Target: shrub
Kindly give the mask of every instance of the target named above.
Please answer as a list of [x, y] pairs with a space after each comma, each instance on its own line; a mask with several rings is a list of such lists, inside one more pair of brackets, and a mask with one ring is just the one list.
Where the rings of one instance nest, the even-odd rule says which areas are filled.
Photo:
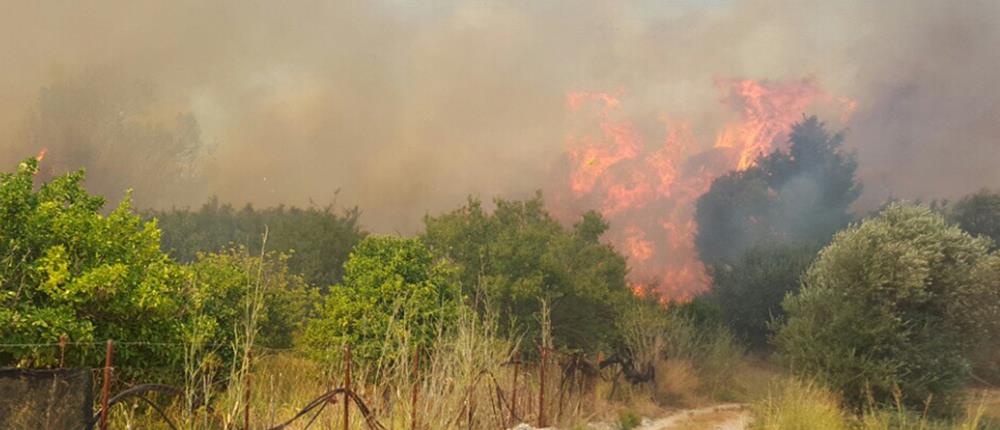
[[179, 262], [187, 263], [196, 261], [201, 253], [225, 252], [233, 247], [246, 247], [253, 256], [261, 252], [261, 237], [266, 227], [269, 232], [268, 251], [275, 251], [287, 255], [286, 264], [292, 272], [303, 276], [306, 281], [323, 290], [340, 281], [343, 265], [354, 245], [368, 234], [360, 229], [359, 220], [360, 212], [357, 208], [338, 213], [331, 207], [290, 208], [282, 206], [260, 209], [247, 205], [240, 210], [213, 198], [196, 211], [181, 209], [148, 212], [147, 216], [156, 218], [163, 233], [161, 247]]
[[806, 429], [827, 430], [846, 430], [850, 428], [848, 418], [841, 410], [838, 398], [832, 393], [813, 383], [802, 382], [794, 379], [780, 381], [772, 387], [767, 397], [753, 403], [751, 407], [754, 417], [752, 428], [762, 430]]
[[[956, 223], [964, 230], [972, 235], [986, 237], [992, 240], [992, 249], [996, 250], [1000, 243], [1000, 192], [981, 191], [965, 196], [945, 211], [949, 220]], [[973, 367], [977, 377], [986, 379], [995, 385], [1000, 384], [1000, 355], [1000, 330], [996, 330], [995, 335], [981, 344], [973, 354], [972, 359]], [[1000, 294], [1000, 281], [993, 279], [994, 285], [993, 290]], [[992, 319], [1000, 325], [1000, 316]]]
[[768, 323], [773, 319], [785, 316], [780, 304], [785, 296], [798, 290], [801, 276], [817, 252], [814, 247], [776, 245], [767, 247], [761, 246], [750, 248], [733, 264], [716, 264], [712, 269], [713, 288], [710, 296], [712, 301], [718, 304], [722, 318], [728, 327], [739, 337], [753, 347], [758, 349], [767, 346], [769, 332]]
[[713, 320], [699, 320], [696, 316], [704, 314], [700, 312], [691, 313], [694, 309], [712, 309], [708, 307], [675, 304], [670, 306], [664, 315], [665, 320], [662, 334], [663, 354], [668, 361], [685, 361], [693, 364], [697, 374], [701, 394], [712, 396], [725, 395], [741, 360], [744, 356], [745, 352], [727, 328]]
[[191, 274], [191, 283], [183, 296], [187, 312], [206, 319], [203, 323], [209, 324], [210, 340], [216, 344], [229, 344], [233, 342], [236, 330], [242, 322], [244, 310], [252, 296], [253, 290], [259, 283], [263, 304], [259, 323], [260, 335], [256, 343], [261, 346], [273, 348], [287, 348], [292, 346], [294, 338], [302, 329], [318, 297], [317, 291], [306, 283], [301, 276], [289, 273], [286, 255], [274, 253], [259, 256], [250, 256], [246, 248], [238, 247], [224, 252], [199, 255], [195, 262], [187, 266]]
[[[343, 283], [332, 287], [316, 317], [308, 322], [304, 340], [314, 356], [327, 362], [337, 357], [345, 344], [351, 344], [353, 356], [364, 361], [391, 360], [399, 342], [404, 341], [416, 348], [429, 348], [435, 339], [453, 321], [460, 302], [460, 295], [452, 266], [435, 259], [428, 249], [418, 240], [388, 236], [364, 238], [355, 248], [345, 265]], [[409, 339], [399, 339], [403, 334]]]
[[637, 428], [641, 423], [641, 418], [632, 411], [624, 411], [619, 414], [617, 421], [617, 429], [624, 430], [631, 430]]
[[783, 358], [795, 371], [815, 376], [843, 395], [848, 404], [858, 409], [869, 397], [877, 404], [892, 404], [897, 389], [905, 405], [922, 409], [926, 401], [933, 399], [935, 411], [948, 412], [959, 398], [958, 391], [967, 374], [968, 364], [965, 355], [984, 333], [989, 312], [997, 306], [995, 295], [981, 279], [1000, 276], [991, 271], [989, 276], [978, 274], [995, 257], [987, 256], [987, 240], [975, 238], [948, 224], [926, 207], [892, 204], [876, 217], [838, 233], [807, 271], [799, 294], [786, 298], [783, 304], [789, 319], [774, 338]]
[[542, 341], [542, 328], [538, 316], [545, 301], [550, 312], [552, 341], [560, 348], [591, 352], [610, 346], [616, 340], [615, 323], [624, 305], [630, 302], [632, 295], [626, 284], [626, 260], [608, 245], [600, 243], [599, 239], [609, 226], [597, 213], [587, 213], [570, 229], [563, 226], [546, 212], [541, 195], [524, 201], [495, 200], [496, 208], [492, 213], [486, 211], [478, 200], [470, 199], [466, 206], [446, 214], [425, 219], [426, 231], [422, 238], [434, 253], [456, 264], [464, 293], [473, 299], [478, 311], [495, 311], [507, 336], [524, 336], [522, 352], [531, 355]]
[[[65, 333], [73, 342], [87, 342], [103, 340], [173, 342], [180, 338], [180, 320], [176, 317], [184, 310], [178, 306], [177, 293], [186, 280], [186, 272], [159, 250], [159, 232], [154, 222], [144, 222], [132, 211], [130, 196], [107, 215], [101, 215], [104, 199], [88, 195], [80, 183], [85, 179], [82, 171], [66, 174], [34, 188], [33, 178], [38, 169], [37, 160], [29, 159], [19, 165], [16, 172], [0, 174], [0, 266], [0, 338], [5, 343], [52, 343]], [[124, 370], [162, 367], [176, 362], [179, 353], [159, 344], [140, 347], [120, 348], [116, 351], [116, 365]], [[54, 348], [0, 351], [0, 364], [44, 366], [58, 363]], [[67, 364], [94, 363], [97, 355], [103, 355], [103, 348], [74, 347], [68, 350]]]

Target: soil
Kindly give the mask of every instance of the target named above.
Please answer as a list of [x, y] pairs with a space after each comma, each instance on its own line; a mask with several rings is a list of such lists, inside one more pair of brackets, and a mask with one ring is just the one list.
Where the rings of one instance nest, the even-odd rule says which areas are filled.
[[743, 404], [724, 404], [704, 408], [679, 410], [671, 413], [664, 417], [649, 422], [637, 428], [637, 430], [744, 430], [748, 428], [750, 421], [750, 413]]

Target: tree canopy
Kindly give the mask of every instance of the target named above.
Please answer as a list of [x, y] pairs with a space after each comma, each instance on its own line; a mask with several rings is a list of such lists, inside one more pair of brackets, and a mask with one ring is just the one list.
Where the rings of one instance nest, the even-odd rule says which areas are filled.
[[[115, 362], [125, 380], [155, 372], [160, 377], [178, 377], [185, 344], [194, 342], [210, 346], [223, 360], [234, 360], [232, 348], [237, 331], [243, 329], [243, 311], [253, 289], [260, 286], [262, 315], [258, 325], [248, 328], [262, 335], [259, 344], [275, 347], [288, 347], [311, 309], [316, 293], [297, 275], [290, 273], [283, 256], [274, 253], [253, 258], [243, 247], [214, 254], [199, 254], [191, 265], [177, 264], [160, 249], [160, 234], [155, 221], [145, 221], [133, 211], [129, 197], [104, 216], [104, 199], [89, 195], [82, 186], [83, 171], [62, 175], [36, 186], [37, 160], [31, 158], [21, 163], [14, 173], [0, 173], [0, 266], [0, 339], [9, 344], [52, 344], [64, 335], [75, 345], [66, 351], [66, 365], [97, 362], [104, 349], [94, 344], [110, 339], [126, 343], [115, 350]], [[57, 349], [43, 346], [0, 350], [0, 365], [51, 366], [58, 363]]]
[[542, 341], [542, 322], [539, 316], [545, 301], [551, 320], [551, 329], [556, 345], [573, 349], [592, 350], [615, 341], [614, 325], [624, 302], [632, 298], [625, 281], [626, 267], [624, 258], [609, 246], [597, 241], [609, 226], [597, 213], [587, 213], [571, 228], [565, 228], [545, 211], [541, 195], [523, 201], [495, 200], [495, 211], [487, 212], [479, 200], [470, 198], [465, 206], [449, 213], [425, 219], [426, 231], [422, 238], [433, 252], [457, 264], [463, 292], [484, 312], [496, 312], [508, 334], [524, 335], [523, 349], [530, 351]]
[[304, 339], [314, 356], [325, 361], [338, 357], [342, 347], [349, 342], [354, 356], [367, 361], [391, 360], [399, 345], [405, 342], [418, 348], [430, 348], [435, 338], [448, 329], [461, 303], [459, 290], [453, 269], [448, 263], [437, 260], [418, 239], [389, 236], [371, 236], [358, 243], [344, 267], [343, 282], [331, 288], [316, 316], [307, 325]]
[[[144, 222], [132, 211], [129, 197], [106, 216], [101, 213], [104, 203], [103, 198], [90, 196], [81, 185], [84, 176], [82, 171], [59, 176], [35, 189], [33, 180], [38, 168], [37, 160], [29, 159], [18, 165], [16, 172], [0, 174], [0, 282], [0, 338], [12, 343], [51, 343], [64, 334], [73, 342], [120, 340], [177, 339], [181, 328], [177, 316], [181, 310], [175, 294], [187, 280], [186, 272], [159, 249], [159, 233], [154, 222]], [[142, 358], [146, 366], [162, 365], [170, 354], [155, 345], [145, 350], [127, 349], [119, 353], [119, 361], [126, 365]], [[6, 364], [26, 360], [38, 365], [53, 364], [54, 350], [1, 351], [0, 360]], [[70, 359], [86, 352], [87, 348], [72, 348]]]
[[745, 250], [755, 246], [777, 243], [822, 245], [826, 243], [834, 232], [847, 225], [851, 218], [848, 208], [860, 194], [861, 186], [855, 180], [856, 161], [853, 155], [843, 151], [842, 146], [844, 137], [842, 133], [830, 134], [815, 116], [807, 118], [793, 126], [789, 139], [790, 146], [788, 151], [777, 150], [759, 159], [756, 165], [745, 170], [732, 172], [716, 179], [707, 193], [700, 197], [696, 206], [696, 219], [698, 226], [695, 241], [702, 261], [709, 265], [736, 261]]
[[948, 211], [948, 218], [959, 225], [965, 231], [975, 236], [982, 236], [992, 240], [992, 249], [997, 249], [1000, 244], [1000, 192], [992, 192], [988, 190], [981, 191], [965, 196], [954, 204]]

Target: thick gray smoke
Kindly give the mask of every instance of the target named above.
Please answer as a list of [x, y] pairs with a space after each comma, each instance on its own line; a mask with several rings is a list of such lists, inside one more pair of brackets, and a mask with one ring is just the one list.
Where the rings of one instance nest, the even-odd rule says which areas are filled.
[[198, 205], [211, 195], [240, 204], [327, 204], [360, 205], [365, 225], [376, 230], [415, 231], [423, 214], [455, 207], [468, 195], [519, 197], [566, 178], [552, 173], [563, 155], [568, 122], [564, 102], [567, 91], [616, 91], [628, 98], [637, 118], [656, 118], [659, 112], [690, 120], [700, 141], [710, 145], [726, 111], [712, 82], [717, 78], [796, 79], [812, 75], [828, 92], [858, 101], [847, 144], [857, 149], [867, 205], [875, 204], [890, 194], [901, 197], [950, 197], [985, 186], [1000, 187], [1000, 92], [995, 83], [1000, 64], [1000, 4], [988, 0], [955, 2], [898, 0], [878, 2], [776, 1], [602, 2], [413, 2], [386, 0], [363, 2], [172, 1], [154, 5], [147, 2], [22, 2], [5, 6], [0, 23], [0, 160], [7, 168], [47, 147], [46, 175], [87, 166], [90, 188], [114, 199], [131, 186], [141, 206]]

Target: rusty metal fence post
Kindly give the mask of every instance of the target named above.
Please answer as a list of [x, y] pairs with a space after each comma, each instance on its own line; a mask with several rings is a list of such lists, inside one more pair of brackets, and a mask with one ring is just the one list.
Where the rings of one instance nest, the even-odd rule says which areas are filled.
[[345, 380], [344, 385], [345, 389], [344, 394], [343, 430], [348, 430], [349, 426], [349, 409], [351, 386], [351, 355], [350, 344], [345, 344], [344, 349], [344, 362]]
[[540, 352], [539, 373], [539, 396], [538, 427], [546, 427], [545, 406], [545, 379], [546, 357], [546, 350], [544, 346], [539, 347]]
[[100, 430], [107, 430], [108, 408], [111, 372], [113, 349], [113, 343], [111, 339], [107, 340], [105, 363], [103, 374], [101, 398], [101, 411], [99, 425]]
[[66, 334], [62, 334], [59, 338], [60, 357], [59, 364], [59, 368], [65, 368], [65, 352], [68, 340], [68, 336]]

